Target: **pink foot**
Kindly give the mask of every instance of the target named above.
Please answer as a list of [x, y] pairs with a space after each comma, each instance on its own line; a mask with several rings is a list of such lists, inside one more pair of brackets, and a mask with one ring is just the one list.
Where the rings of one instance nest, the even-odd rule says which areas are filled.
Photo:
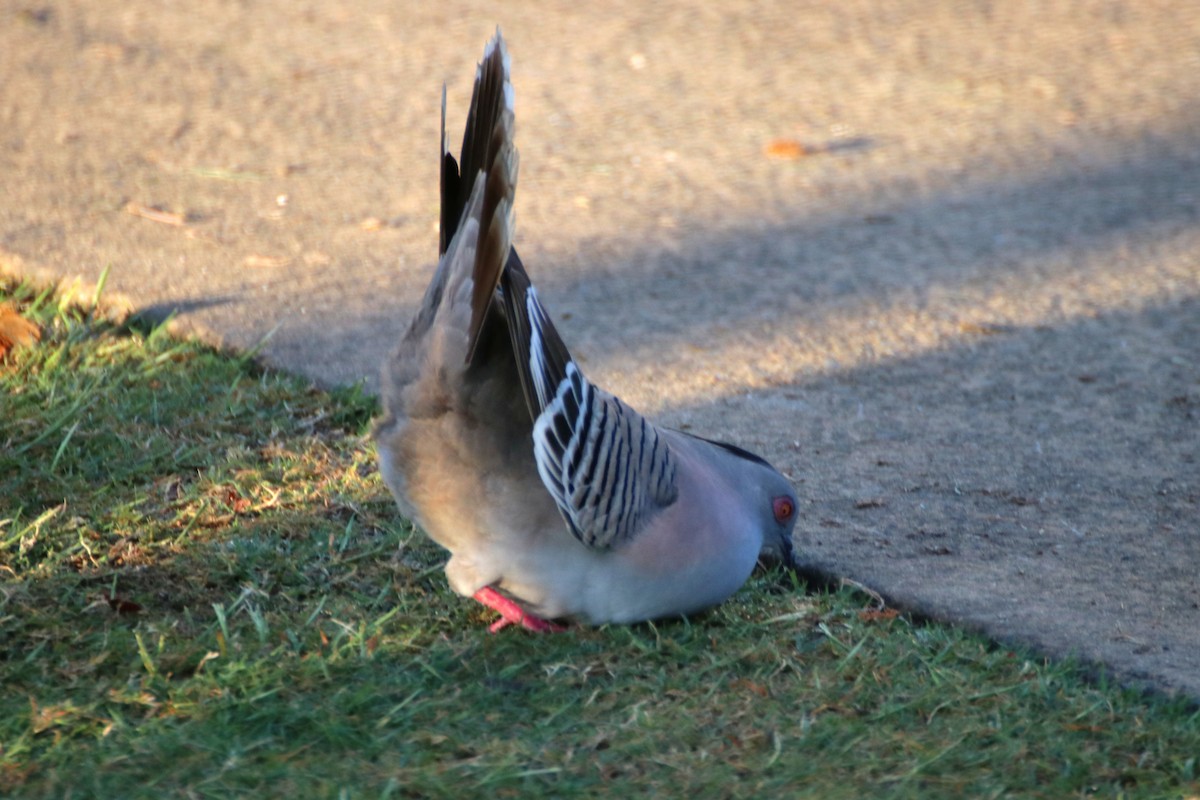
[[518, 623], [524, 628], [533, 632], [546, 633], [553, 633], [565, 631], [564, 627], [540, 618], [526, 612], [514, 601], [504, 596], [491, 587], [484, 587], [475, 593], [474, 597], [477, 601], [501, 614], [501, 618], [488, 628], [491, 633], [497, 632], [510, 624]]

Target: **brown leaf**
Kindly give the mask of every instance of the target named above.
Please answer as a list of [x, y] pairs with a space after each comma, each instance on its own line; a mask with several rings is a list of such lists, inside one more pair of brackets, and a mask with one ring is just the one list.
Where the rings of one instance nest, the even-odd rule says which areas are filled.
[[1017, 327], [1012, 325], [985, 322], [979, 323], [967, 321], [960, 324], [960, 330], [964, 333], [983, 335], [996, 335], [1016, 332]]
[[770, 691], [764, 686], [747, 678], [738, 678], [730, 682], [730, 688], [737, 690], [742, 689], [746, 690], [762, 698], [766, 698]]
[[770, 158], [785, 160], [796, 160], [808, 154], [807, 148], [798, 141], [790, 139], [774, 139], [765, 146], [765, 154]]
[[9, 351], [18, 347], [30, 346], [40, 340], [41, 333], [38, 326], [24, 318], [11, 304], [0, 304], [0, 359], [5, 358]]
[[31, 727], [34, 734], [43, 732], [69, 718], [74, 714], [74, 709], [69, 702], [61, 705], [53, 705], [45, 707], [39, 706], [36, 700], [30, 697], [31, 711]]
[[898, 617], [899, 613], [898, 609], [890, 608], [885, 608], [881, 609], [869, 609], [858, 612], [858, 618], [864, 622], [889, 621]]
[[105, 598], [112, 609], [121, 615], [131, 615], [139, 613], [142, 609], [141, 604], [113, 595]]
[[242, 496], [235, 487], [224, 487], [222, 498], [225, 505], [235, 514], [241, 514], [247, 512], [252, 506], [252, 500]]

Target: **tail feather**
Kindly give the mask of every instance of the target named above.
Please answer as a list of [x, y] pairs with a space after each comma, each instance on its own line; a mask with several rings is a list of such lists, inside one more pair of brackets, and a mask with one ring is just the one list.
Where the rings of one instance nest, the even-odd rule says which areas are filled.
[[[457, 297], [455, 289], [467, 276], [459, 259], [469, 251], [473, 256], [470, 276], [474, 284], [467, 361], [472, 359], [503, 266], [502, 255], [511, 237], [513, 199], [518, 159], [512, 143], [513, 119], [513, 93], [508, 74], [508, 58], [499, 29], [486, 47], [483, 61], [479, 64], [459, 160], [450, 151], [446, 128], [446, 88], [443, 84], [439, 149], [440, 173], [439, 262], [420, 307], [404, 339], [417, 342], [427, 334], [447, 295]], [[477, 241], [460, 242], [457, 250], [454, 242], [470, 216], [478, 223]], [[471, 201], [481, 174], [486, 176], [486, 197], [478, 208]], [[450, 251], [460, 252], [457, 258], [447, 257]]]
[[532, 419], [536, 420], [550, 403], [556, 389], [567, 377], [567, 366], [572, 360], [571, 354], [536, 297], [536, 293], [515, 249], [510, 254], [501, 282], [505, 313], [521, 384]]
[[[459, 233], [477, 235], [473, 254], [471, 302], [467, 363], [473, 364], [476, 357], [486, 358], [495, 348], [480, 348], [480, 338], [490, 314], [502, 314], [509, 334], [522, 389], [533, 421], [544, 411], [567, 374], [571, 355], [538, 300], [529, 278], [511, 242], [513, 205], [519, 158], [513, 144], [513, 91], [509, 74], [509, 57], [499, 31], [489, 42], [477, 71], [459, 162], [446, 150], [442, 157], [441, 247], [444, 261], [447, 250], [455, 252], [454, 239]], [[443, 94], [443, 139], [445, 107]]]
[[[513, 92], [509, 76], [509, 58], [499, 29], [486, 46], [483, 60], [477, 67], [476, 77], [458, 161], [451, 153], [446, 132], [446, 88], [443, 84], [440, 146], [441, 170], [441, 202], [439, 256], [445, 253], [459, 226], [478, 173], [490, 170], [501, 143], [506, 138], [511, 142], [513, 102]], [[497, 135], [500, 124], [508, 130], [507, 137]]]
[[[467, 362], [471, 364], [477, 351], [480, 335], [492, 305], [511, 245], [513, 218], [513, 202], [517, 177], [518, 157], [513, 142], [514, 116], [514, 95], [509, 76], [509, 58], [499, 30], [486, 47], [484, 57], [478, 68], [461, 151], [461, 171], [457, 181], [447, 180], [449, 163], [443, 160], [443, 220], [454, 217], [456, 230], [462, 215], [454, 216], [453, 206], [465, 201], [462, 194], [471, 190], [479, 179], [485, 180], [483, 204], [479, 220], [480, 236], [472, 275], [473, 283], [467, 357]], [[448, 183], [452, 191], [451, 197], [444, 191]]]
[[446, 134], [446, 87], [443, 83], [442, 92], [441, 117], [441, 132], [439, 142], [440, 174], [440, 195], [441, 201], [439, 227], [439, 259], [445, 254], [456, 231], [467, 199], [460, 197], [461, 182], [458, 163], [449, 150], [449, 141]]

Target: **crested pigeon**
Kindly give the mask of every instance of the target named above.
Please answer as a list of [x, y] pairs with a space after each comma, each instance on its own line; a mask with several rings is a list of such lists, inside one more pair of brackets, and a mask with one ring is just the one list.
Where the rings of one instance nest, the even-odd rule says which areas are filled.
[[498, 29], [479, 63], [459, 161], [450, 154], [445, 131], [445, 87], [442, 100], [440, 259], [416, 316], [383, 371], [383, 412], [374, 432], [381, 472], [402, 511], [451, 554], [445, 572], [454, 591], [501, 613], [492, 630], [514, 623], [533, 631], [561, 630], [553, 619], [571, 619], [593, 624], [625, 623], [690, 614], [720, 603], [743, 586], [762, 554], [792, 562], [791, 536], [798, 505], [792, 485], [765, 460], [738, 447], [654, 425], [620, 399], [589, 382], [559, 336], [511, 242], [518, 159], [513, 143], [514, 98], [506, 46]]

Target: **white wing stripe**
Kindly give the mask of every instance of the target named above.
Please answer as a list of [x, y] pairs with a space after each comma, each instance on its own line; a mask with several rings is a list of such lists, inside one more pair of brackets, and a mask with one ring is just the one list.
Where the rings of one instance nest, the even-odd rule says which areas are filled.
[[637, 533], [644, 515], [675, 500], [674, 467], [669, 451], [660, 444], [657, 430], [616, 398], [601, 392], [589, 383], [573, 361], [566, 362], [564, 378], [555, 386], [550, 387], [543, 332], [550, 323], [533, 287], [529, 287], [525, 303], [530, 332], [528, 362], [538, 405], [542, 410], [535, 421], [533, 433], [535, 458], [541, 479], [555, 501], [574, 536], [589, 547], [607, 548]]
[[534, 287], [530, 286], [527, 291], [526, 300], [527, 317], [530, 324], [530, 336], [529, 357], [530, 371], [535, 387], [539, 408], [546, 409], [550, 403], [545, 371], [543, 337], [543, 324], [545, 320], [545, 312], [539, 301]]
[[567, 364], [565, 377], [533, 427], [534, 449], [538, 472], [574, 535], [587, 546], [606, 548], [636, 533], [646, 513], [670, 503], [675, 497], [674, 466], [668, 450], [660, 444], [658, 431], [616, 398], [603, 395], [585, 379], [573, 362]]

